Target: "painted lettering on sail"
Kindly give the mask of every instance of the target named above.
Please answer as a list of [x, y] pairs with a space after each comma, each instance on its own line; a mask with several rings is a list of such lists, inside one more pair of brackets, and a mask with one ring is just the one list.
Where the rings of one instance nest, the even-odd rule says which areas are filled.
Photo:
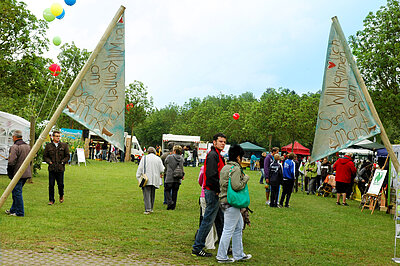
[[347, 59], [343, 44], [332, 26], [327, 53], [323, 85], [320, 101], [316, 131], [313, 148], [312, 159], [316, 160], [352, 145], [361, 140], [379, 133], [380, 130], [372, 115], [369, 107]]
[[122, 150], [124, 146], [124, 137], [123, 139], [124, 125], [125, 85], [125, 46], [124, 42], [125, 36], [123, 18], [115, 26], [103, 47], [85, 75], [64, 112], [82, 124]]

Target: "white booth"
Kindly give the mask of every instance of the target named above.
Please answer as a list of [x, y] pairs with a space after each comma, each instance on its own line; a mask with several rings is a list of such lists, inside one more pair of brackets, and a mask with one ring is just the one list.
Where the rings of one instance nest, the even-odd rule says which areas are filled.
[[30, 133], [30, 123], [26, 120], [18, 116], [3, 112], [0, 111], [0, 174], [7, 174], [7, 163], [8, 163], [7, 159], [9, 155], [9, 148], [13, 145], [12, 134], [15, 130], [21, 130], [23, 134], [23, 140], [27, 143], [29, 143]]

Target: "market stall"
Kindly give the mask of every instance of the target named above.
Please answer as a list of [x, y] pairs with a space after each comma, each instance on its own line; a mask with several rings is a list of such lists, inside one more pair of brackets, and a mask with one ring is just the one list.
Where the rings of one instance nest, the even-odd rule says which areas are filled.
[[6, 158], [8, 158], [10, 148], [13, 144], [12, 137], [12, 133], [16, 130], [21, 130], [23, 134], [23, 140], [29, 144], [30, 127], [30, 123], [26, 120], [22, 118], [15, 115], [3, 112], [0, 111], [0, 174], [7, 174], [7, 164], [8, 162]]

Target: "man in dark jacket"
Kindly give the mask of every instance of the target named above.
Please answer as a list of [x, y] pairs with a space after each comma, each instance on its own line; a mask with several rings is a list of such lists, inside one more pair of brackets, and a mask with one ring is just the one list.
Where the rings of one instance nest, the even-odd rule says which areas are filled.
[[193, 167], [197, 167], [198, 151], [197, 149], [199, 148], [196, 146], [194, 146], [192, 158], [193, 163], [192, 165]]
[[[11, 180], [12, 179], [23, 163], [30, 151], [30, 146], [22, 140], [22, 132], [19, 130], [15, 130], [12, 136], [14, 143], [11, 147], [9, 153], [7, 172]], [[5, 211], [7, 215], [16, 216], [24, 216], [24, 206], [22, 192], [23, 187], [27, 179], [31, 177], [31, 168], [29, 165], [12, 191], [12, 197], [13, 201], [12, 205], [10, 209]]]
[[192, 253], [193, 256], [207, 257], [211, 257], [212, 254], [204, 251], [205, 244], [205, 240], [214, 222], [216, 227], [218, 238], [221, 238], [223, 227], [223, 213], [220, 208], [219, 199], [220, 188], [219, 179], [221, 170], [225, 164], [224, 158], [220, 154], [224, 148], [226, 143], [226, 136], [220, 132], [213, 136], [213, 145], [209, 153], [207, 154], [204, 166], [204, 172], [205, 172], [203, 184], [205, 193], [206, 207], [205, 212], [196, 236], [195, 242], [193, 246]]
[[45, 148], [43, 158], [46, 163], [48, 163], [49, 179], [49, 201], [48, 205], [52, 205], [55, 203], [54, 194], [54, 189], [55, 181], [57, 181], [58, 190], [59, 194], [59, 199], [60, 203], [64, 202], [64, 176], [65, 166], [68, 162], [70, 157], [69, 152], [68, 144], [60, 142], [60, 138], [61, 136], [59, 131], [54, 131], [52, 135], [53, 137], [53, 141], [47, 144]]
[[272, 207], [278, 207], [279, 186], [282, 184], [283, 176], [283, 171], [282, 166], [278, 162], [280, 158], [280, 154], [275, 154], [273, 163], [270, 165], [269, 170], [269, 174], [267, 178], [266, 176], [266, 182], [270, 185], [271, 195], [271, 201], [269, 206]]

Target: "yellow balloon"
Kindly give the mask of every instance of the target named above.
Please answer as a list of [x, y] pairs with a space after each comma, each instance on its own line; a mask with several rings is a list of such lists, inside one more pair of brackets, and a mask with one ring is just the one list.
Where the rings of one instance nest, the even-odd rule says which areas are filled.
[[62, 6], [60, 5], [61, 4], [55, 3], [51, 5], [50, 10], [51, 12], [54, 16], [58, 16], [62, 14], [63, 10]]

